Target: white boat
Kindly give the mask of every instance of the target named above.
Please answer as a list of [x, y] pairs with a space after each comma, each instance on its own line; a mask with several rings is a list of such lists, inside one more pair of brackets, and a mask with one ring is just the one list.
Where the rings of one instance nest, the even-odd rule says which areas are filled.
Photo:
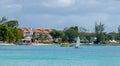
[[75, 48], [79, 48], [80, 44], [80, 39], [81, 38], [77, 37], [77, 42], [76, 40]]

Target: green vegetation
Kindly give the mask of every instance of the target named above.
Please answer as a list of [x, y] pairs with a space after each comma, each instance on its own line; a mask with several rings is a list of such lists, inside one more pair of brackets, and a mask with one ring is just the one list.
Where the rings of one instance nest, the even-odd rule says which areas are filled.
[[115, 40], [119, 42], [117, 43], [119, 46], [120, 34], [120, 25], [118, 28], [118, 33], [114, 32], [108, 32], [110, 33], [104, 32], [105, 27], [103, 26], [105, 25], [100, 22], [99, 24], [95, 23], [95, 32], [93, 32], [89, 33], [89, 32], [86, 28], [82, 27], [74, 26], [75, 27], [71, 26], [73, 27], [67, 27], [63, 29], [65, 30], [62, 31], [53, 29], [51, 33], [51, 34], [55, 40], [56, 39], [59, 38], [61, 41], [61, 43], [64, 42], [62, 43], [66, 42], [71, 43], [76, 41], [76, 37], [79, 36], [81, 40], [81, 42], [85, 43], [89, 43], [94, 42], [96, 44], [107, 44], [105, 45], [110, 44], [109, 40]]
[[65, 42], [74, 42], [76, 37], [78, 36], [78, 27], [76, 25], [75, 27], [65, 28], [63, 32], [65, 33], [65, 37], [64, 35], [63, 40]]
[[74, 42], [76, 37], [79, 35], [78, 31], [78, 27], [76, 26], [74, 27], [66, 28], [62, 31], [63, 30], [57, 30], [53, 29], [51, 33], [50, 33], [53, 38], [54, 42], [57, 43], [61, 44], [63, 42]]
[[120, 24], [118, 27], [118, 33], [116, 38], [119, 40], [120, 40]]
[[3, 17], [2, 18], [0, 21], [0, 41], [3, 41], [8, 43], [19, 42], [21, 38], [19, 30], [17, 29], [18, 23], [18, 21], [16, 20], [8, 20], [7, 18]]
[[104, 24], [101, 24], [100, 22], [99, 26], [96, 22], [95, 26], [95, 30], [96, 36], [97, 39], [95, 43], [99, 44], [97, 43], [103, 43], [105, 40], [105, 36], [103, 32], [104, 30]]
[[59, 30], [53, 29], [51, 33], [50, 33], [53, 38], [53, 42], [56, 43], [60, 44], [62, 41], [62, 39], [60, 39], [65, 37], [65, 33], [63, 31]]

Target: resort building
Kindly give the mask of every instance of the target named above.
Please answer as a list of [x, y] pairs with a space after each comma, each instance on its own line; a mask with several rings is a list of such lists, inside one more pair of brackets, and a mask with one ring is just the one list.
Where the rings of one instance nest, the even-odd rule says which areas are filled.
[[[32, 29], [32, 28], [19, 28], [20, 31], [23, 38], [22, 41], [25, 41], [26, 42], [27, 41], [28, 42], [29, 41], [29, 42], [32, 42], [35, 41], [35, 42], [52, 42], [53, 41], [52, 36], [50, 35], [51, 29], [40, 29], [40, 28], [39, 29]], [[33, 37], [35, 37], [33, 38]], [[34, 40], [33, 40], [34, 39]]]
[[20, 31], [22, 36], [25, 37], [34, 35], [33, 34], [32, 28], [19, 28]]
[[37, 29], [33, 30], [33, 31], [35, 38], [38, 38], [41, 32], [42, 34], [43, 30], [41, 29]]
[[50, 36], [51, 29], [36, 29], [34, 30], [33, 31], [34, 36], [36, 39], [36, 41], [41, 42], [52, 42], [53, 40], [51, 34]]
[[23, 38], [22, 40], [25, 41], [31, 41], [33, 33], [32, 28], [19, 28], [21, 35]]

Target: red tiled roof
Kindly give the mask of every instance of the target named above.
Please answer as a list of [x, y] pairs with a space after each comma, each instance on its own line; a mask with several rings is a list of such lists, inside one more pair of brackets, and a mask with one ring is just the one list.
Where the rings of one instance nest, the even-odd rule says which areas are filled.
[[46, 29], [45, 28], [44, 33], [50, 33], [52, 31], [50, 29]]
[[18, 29], [23, 31], [24, 29], [25, 31], [30, 32], [31, 30], [31, 28], [20, 28]]
[[32, 31], [35, 32], [39, 33], [43, 31], [42, 29], [37, 29]]
[[[32, 31], [38, 33], [42, 32], [46, 33], [50, 33], [52, 31], [49, 29], [43, 29], [45, 30], [41, 29], [34, 29], [36, 30], [32, 30]], [[19, 28], [20, 31], [24, 31], [24, 30], [28, 32], [30, 32], [31, 30], [30, 28]]]

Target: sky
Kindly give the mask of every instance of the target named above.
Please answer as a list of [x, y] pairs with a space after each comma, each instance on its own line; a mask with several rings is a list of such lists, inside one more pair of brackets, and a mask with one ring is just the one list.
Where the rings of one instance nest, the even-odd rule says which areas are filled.
[[66, 27], [68, 27], [75, 26], [84, 27], [90, 31], [94, 31], [94, 28], [95, 22], [104, 24], [105, 28], [105, 31], [110, 32], [117, 31], [117, 29], [120, 24], [120, 0], [0, 0], [0, 17], [5, 16], [9, 19], [15, 19], [19, 21], [19, 27], [25, 27], [36, 28], [40, 28], [47, 29], [45, 28], [56, 29], [62, 30]]

